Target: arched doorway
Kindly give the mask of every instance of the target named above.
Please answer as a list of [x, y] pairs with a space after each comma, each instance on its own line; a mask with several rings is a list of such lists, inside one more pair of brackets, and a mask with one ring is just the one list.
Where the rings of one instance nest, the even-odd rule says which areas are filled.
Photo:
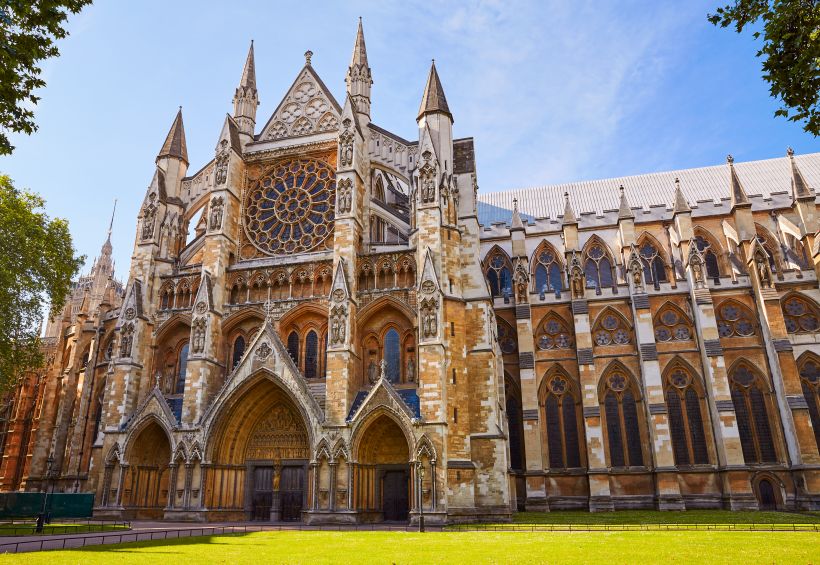
[[266, 378], [261, 378], [244, 390], [220, 418], [210, 444], [212, 464], [208, 467], [206, 479], [205, 506], [212, 512], [221, 513], [225, 519], [250, 519], [262, 521], [300, 521], [307, 502], [307, 469], [309, 458], [309, 435], [302, 415], [288, 394], [274, 382]]
[[758, 493], [758, 504], [759, 510], [764, 510], [773, 511], [777, 509], [777, 497], [775, 492], [775, 488], [770, 480], [765, 477], [758, 482], [757, 495]]
[[357, 480], [358, 506], [364, 521], [407, 521], [409, 516], [410, 484], [409, 446], [404, 434], [398, 424], [391, 418], [385, 415], [380, 415], [367, 425], [358, 444], [358, 471]]
[[123, 506], [137, 519], [161, 519], [168, 501], [171, 451], [170, 442], [164, 429], [156, 421], [151, 421], [138, 431], [128, 450], [127, 459], [129, 465], [126, 472], [123, 493]]

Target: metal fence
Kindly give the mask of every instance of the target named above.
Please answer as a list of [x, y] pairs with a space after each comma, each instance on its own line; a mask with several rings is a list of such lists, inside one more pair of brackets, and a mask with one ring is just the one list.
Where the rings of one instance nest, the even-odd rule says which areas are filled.
[[336, 525], [314, 526], [294, 523], [292, 524], [270, 524], [248, 525], [208, 526], [185, 528], [163, 529], [142, 531], [112, 532], [55, 538], [31, 539], [0, 543], [0, 554], [52, 550], [74, 549], [89, 546], [141, 542], [173, 540], [190, 537], [225, 535], [238, 535], [268, 531], [391, 531], [414, 532], [418, 530], [418, 526], [407, 526], [376, 524]]
[[106, 531], [110, 529], [130, 529], [130, 522], [126, 521], [81, 519], [72, 519], [59, 519], [60, 524], [52, 525], [44, 525], [44, 531], [38, 535], [36, 531], [36, 521], [25, 519], [0, 520], [0, 537], [14, 536], [41, 535], [80, 534], [102, 531]]
[[792, 531], [811, 532], [820, 532], [820, 524], [750, 523], [729, 523], [715, 524], [693, 523], [671, 523], [667, 524], [468, 524], [448, 526], [443, 530], [453, 532], [480, 531], [505, 532], [591, 532], [646, 531], [650, 532], [667, 531], [727, 531], [760, 532], [788, 532]]

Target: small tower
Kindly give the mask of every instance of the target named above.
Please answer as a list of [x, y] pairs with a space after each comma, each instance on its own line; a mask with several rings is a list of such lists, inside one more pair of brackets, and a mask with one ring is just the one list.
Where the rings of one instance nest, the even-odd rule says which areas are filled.
[[453, 158], [452, 145], [452, 133], [453, 117], [450, 111], [435, 64], [433, 59], [421, 103], [417, 120], [420, 130], [420, 138], [423, 137], [421, 133], [426, 127], [429, 129], [432, 142], [443, 172], [451, 175]]
[[182, 179], [186, 173], [189, 162], [181, 106], [180, 106], [177, 114], [156, 159], [156, 164], [164, 173], [166, 187], [169, 197], [179, 197], [178, 191]]
[[234, 109], [233, 115], [239, 127], [240, 136], [244, 145], [253, 139], [256, 113], [259, 103], [256, 85], [253, 40], [251, 42], [239, 86], [237, 88], [233, 99]]
[[368, 62], [361, 17], [359, 19], [358, 28], [350, 65], [346, 76], [347, 91], [354, 103], [355, 109], [359, 117], [360, 124], [364, 127], [370, 122], [370, 117], [372, 74]]

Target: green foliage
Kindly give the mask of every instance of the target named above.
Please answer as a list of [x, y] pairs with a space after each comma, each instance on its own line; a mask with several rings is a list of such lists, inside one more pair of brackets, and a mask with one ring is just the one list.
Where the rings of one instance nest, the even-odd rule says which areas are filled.
[[803, 122], [804, 130], [816, 136], [820, 134], [820, 26], [820, 3], [816, 0], [734, 0], [734, 3], [717, 9], [716, 13], [708, 15], [709, 22], [725, 28], [731, 26], [740, 34], [748, 25], [754, 28], [753, 36], [757, 39], [763, 37], [763, 45], [756, 55], [762, 59], [763, 78], [769, 83], [771, 95], [783, 102], [775, 114], [796, 122]]
[[0, 86], [0, 154], [10, 154], [14, 149], [5, 132], [22, 132], [30, 135], [37, 129], [32, 108], [40, 98], [32, 94], [34, 90], [45, 86], [45, 81], [40, 77], [41, 69], [38, 65], [40, 61], [58, 56], [59, 51], [55, 44], [56, 40], [65, 38], [68, 34], [63, 27], [69, 13], [77, 13], [92, 0], [2, 0], [0, 6]]
[[0, 390], [10, 385], [24, 371], [42, 365], [39, 336], [45, 307], [51, 304], [52, 311], [59, 312], [63, 307], [70, 288], [72, 278], [78, 271], [85, 257], [76, 257], [67, 223], [64, 219], [50, 219], [42, 210], [45, 201], [36, 194], [15, 189], [9, 176], [0, 175], [0, 239], [3, 243], [3, 251], [0, 255]]

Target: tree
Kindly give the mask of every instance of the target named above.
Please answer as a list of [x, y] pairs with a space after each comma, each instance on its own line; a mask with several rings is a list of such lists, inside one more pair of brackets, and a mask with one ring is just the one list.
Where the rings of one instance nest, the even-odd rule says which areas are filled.
[[78, 271], [85, 258], [76, 256], [67, 222], [62, 219], [51, 219], [42, 211], [45, 201], [36, 194], [16, 189], [8, 176], [0, 175], [0, 239], [3, 243], [3, 251], [0, 255], [0, 391], [8, 388], [24, 371], [37, 368], [43, 364], [39, 336], [45, 308], [50, 305], [52, 313], [61, 311], [70, 290], [72, 278]]
[[44, 59], [60, 56], [54, 41], [67, 37], [68, 33], [63, 27], [69, 13], [77, 13], [92, 0], [3, 0], [0, 4], [0, 87], [0, 154], [10, 154], [14, 149], [7, 136], [7, 131], [30, 134], [37, 130], [32, 107], [40, 98], [32, 94], [34, 90], [45, 86], [45, 81], [40, 77], [41, 69], [37, 64]]
[[820, 3], [816, 0], [734, 0], [733, 4], [726, 5], [708, 16], [709, 22], [725, 28], [733, 25], [737, 33], [741, 33], [745, 28], [762, 22], [762, 29], [758, 26], [752, 35], [757, 39], [763, 37], [763, 46], [756, 54], [763, 59], [763, 77], [770, 85], [770, 93], [784, 104], [774, 114], [796, 122], [804, 121], [804, 130], [816, 136], [820, 134], [820, 35]]

